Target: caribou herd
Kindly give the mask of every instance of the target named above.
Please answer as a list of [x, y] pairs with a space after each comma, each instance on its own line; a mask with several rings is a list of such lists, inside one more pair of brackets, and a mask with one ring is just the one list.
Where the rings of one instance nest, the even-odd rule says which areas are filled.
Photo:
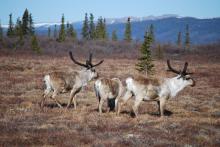
[[[176, 76], [171, 78], [166, 78], [154, 79], [147, 77], [140, 76], [136, 77], [128, 77], [125, 81], [125, 86], [120, 79], [115, 77], [111, 79], [107, 78], [99, 78], [98, 72], [95, 69], [95, 67], [103, 63], [103, 60], [95, 64], [92, 63], [92, 54], [90, 53], [89, 58], [85, 63], [81, 63], [74, 58], [71, 51], [69, 53], [70, 59], [76, 64], [84, 68], [79, 71], [75, 71], [69, 72], [64, 71], [62, 72], [52, 72], [44, 76], [43, 80], [46, 87], [44, 91], [43, 97], [40, 103], [40, 107], [43, 108], [46, 99], [50, 98], [55, 101], [58, 106], [62, 108], [63, 107], [57, 98], [57, 94], [70, 92], [69, 101], [67, 105], [66, 109], [68, 109], [73, 101], [74, 109], [76, 109], [76, 94], [80, 92], [82, 88], [88, 84], [91, 80], [96, 80], [94, 86], [95, 93], [99, 103], [98, 106], [98, 110], [101, 115], [102, 111], [102, 106], [105, 101], [113, 100], [115, 108], [116, 114], [119, 115], [122, 108], [130, 98], [134, 97], [133, 111], [136, 117], [138, 114], [138, 107], [142, 101], [156, 101], [158, 105], [160, 116], [164, 116], [164, 108], [167, 100], [174, 97], [187, 86], [195, 86], [195, 82], [191, 76], [192, 73], [187, 72], [188, 63], [186, 61], [182, 70], [177, 70], [171, 67], [170, 61], [167, 60], [168, 71], [170, 71], [176, 74]], [[49, 94], [52, 92], [52, 95]]]

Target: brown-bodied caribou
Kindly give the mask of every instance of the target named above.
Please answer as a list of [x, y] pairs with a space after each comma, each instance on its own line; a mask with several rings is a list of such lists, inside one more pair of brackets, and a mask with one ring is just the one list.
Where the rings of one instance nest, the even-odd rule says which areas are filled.
[[79, 71], [65, 72], [67, 71], [57, 72], [52, 72], [46, 75], [45, 75], [43, 80], [45, 84], [46, 88], [44, 92], [43, 97], [40, 103], [40, 106], [43, 107], [46, 99], [49, 95], [49, 93], [53, 91], [53, 93], [51, 97], [50, 98], [54, 100], [60, 108], [61, 107], [62, 107], [61, 103], [56, 99], [56, 96], [60, 93], [70, 92], [69, 103], [68, 101], [67, 109], [71, 104], [73, 100], [74, 104], [74, 109], [76, 109], [76, 100], [75, 96], [82, 88], [82, 87], [87, 85], [89, 81], [91, 81], [93, 79], [98, 78], [98, 74], [95, 69], [95, 67], [103, 63], [104, 60], [102, 60], [96, 64], [92, 64], [92, 55], [90, 52], [89, 59], [85, 61], [87, 62], [84, 64], [77, 61], [76, 61], [72, 54], [72, 52], [69, 52], [69, 55], [72, 61], [76, 64], [84, 68], [81, 68], [83, 69]]
[[98, 107], [100, 115], [102, 112], [102, 106], [105, 100], [106, 101], [108, 102], [108, 106], [107, 113], [110, 110], [109, 105], [110, 107], [109, 102], [113, 100], [114, 102], [114, 107], [117, 108], [118, 108], [117, 106], [119, 98], [122, 96], [124, 89], [123, 85], [120, 79], [118, 78], [111, 78], [113, 79], [105, 78], [100, 78], [95, 82], [94, 87], [96, 95], [99, 101], [99, 105]]

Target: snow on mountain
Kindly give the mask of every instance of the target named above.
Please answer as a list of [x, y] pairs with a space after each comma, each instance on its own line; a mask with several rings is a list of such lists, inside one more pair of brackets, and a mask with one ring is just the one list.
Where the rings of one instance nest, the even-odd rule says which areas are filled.
[[[138, 22], [148, 20], [156, 20], [168, 18], [174, 17], [175, 18], [180, 18], [180, 16], [173, 14], [165, 14], [167, 15], [155, 16], [152, 15], [144, 17], [139, 17], [129, 16], [132, 22]], [[106, 21], [107, 24], [111, 24], [124, 23], [127, 21], [128, 17], [124, 17], [120, 18], [107, 18]]]
[[[144, 17], [138, 17], [130, 16], [132, 22], [137, 22], [147, 20], [155, 20], [167, 18], [174, 17], [178, 17], [179, 19], [179, 16], [174, 14], [165, 14], [167, 15], [158, 16], [154, 16], [152, 15]], [[109, 24], [125, 23], [126, 22], [128, 17], [123, 17], [121, 18], [106, 18], [106, 23]], [[39, 27], [43, 27], [47, 28], [51, 26], [58, 25], [62, 24], [59, 22], [43, 22], [41, 23], [35, 23], [34, 26], [38, 28]], [[78, 25], [82, 24], [82, 21], [77, 21], [79, 22], [71, 22], [71, 24], [74, 24]], [[2, 25], [3, 28], [7, 28], [8, 27], [7, 23], [6, 25]]]
[[54, 22], [50, 23], [37, 23], [33, 25], [36, 27], [43, 27], [41, 26], [45, 27], [48, 27], [56, 25], [60, 25], [62, 23], [58, 22]]

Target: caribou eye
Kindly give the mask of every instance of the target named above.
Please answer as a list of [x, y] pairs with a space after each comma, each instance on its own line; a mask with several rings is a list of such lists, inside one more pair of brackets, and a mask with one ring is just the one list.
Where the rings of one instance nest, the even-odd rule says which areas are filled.
[[188, 80], [192, 79], [189, 77], [184, 78], [187, 80]]

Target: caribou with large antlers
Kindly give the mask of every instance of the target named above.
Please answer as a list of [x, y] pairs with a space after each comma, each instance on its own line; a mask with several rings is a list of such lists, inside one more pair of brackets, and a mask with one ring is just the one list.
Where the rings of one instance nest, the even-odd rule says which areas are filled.
[[64, 93], [70, 91], [70, 97], [67, 107], [68, 109], [71, 104], [73, 100], [74, 104], [74, 109], [76, 109], [76, 100], [75, 96], [82, 88], [82, 87], [87, 85], [87, 83], [93, 79], [98, 78], [98, 74], [95, 69], [95, 67], [103, 63], [103, 60], [99, 62], [96, 64], [92, 64], [92, 55], [90, 52], [89, 59], [85, 61], [87, 62], [84, 64], [77, 61], [76, 61], [72, 54], [72, 52], [69, 52], [69, 55], [72, 61], [76, 64], [82, 67], [83, 67], [83, 69], [79, 71], [68, 72], [62, 71], [64, 72], [52, 72], [44, 76], [44, 82], [46, 86], [46, 88], [43, 95], [43, 99], [41, 101], [40, 106], [43, 107], [46, 99], [49, 95], [50, 92], [53, 91], [52, 97], [49, 98], [53, 99], [56, 102], [59, 107], [62, 107], [61, 103], [56, 99], [56, 96], [60, 93]]
[[143, 78], [145, 77], [139, 78], [134, 78], [130, 77], [126, 79], [126, 85], [127, 89], [125, 95], [119, 100], [123, 100], [119, 103], [118, 115], [120, 112], [121, 106], [125, 104], [132, 96], [135, 96], [135, 103], [133, 107], [133, 111], [137, 117], [138, 112], [138, 108], [141, 102], [144, 101], [157, 101], [159, 109], [160, 116], [164, 116], [164, 109], [166, 101], [170, 98], [172, 98], [176, 96], [178, 92], [179, 92], [189, 85], [192, 86], [196, 85], [195, 84], [195, 80], [194, 82], [193, 78], [189, 75], [193, 73], [191, 73], [187, 72], [188, 63], [186, 61], [183, 70], [179, 71], [171, 67], [170, 62], [171, 61], [167, 60], [168, 70], [178, 75], [172, 78], [166, 78], [161, 80], [155, 79]]

